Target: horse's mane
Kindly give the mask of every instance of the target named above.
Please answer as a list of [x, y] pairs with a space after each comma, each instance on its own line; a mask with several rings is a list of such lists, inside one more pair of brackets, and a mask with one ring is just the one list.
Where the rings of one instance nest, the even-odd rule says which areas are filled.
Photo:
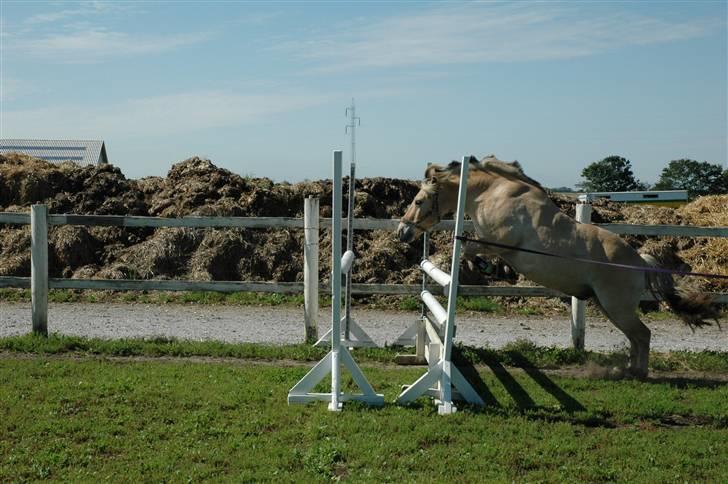
[[[509, 179], [516, 179], [522, 181], [539, 189], [545, 191], [540, 183], [526, 175], [518, 161], [506, 162], [499, 160], [495, 155], [491, 154], [478, 161], [474, 156], [469, 157], [470, 168], [494, 174]], [[426, 180], [432, 177], [439, 178], [453, 175], [460, 176], [461, 163], [457, 161], [453, 161], [446, 166], [433, 164], [428, 167], [425, 174]]]

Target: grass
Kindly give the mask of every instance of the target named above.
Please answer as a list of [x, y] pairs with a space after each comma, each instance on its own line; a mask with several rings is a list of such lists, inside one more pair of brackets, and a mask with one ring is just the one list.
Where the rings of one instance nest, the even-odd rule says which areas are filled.
[[[299, 307], [304, 304], [303, 294], [287, 294], [244, 292], [228, 293], [197, 291], [166, 292], [162, 291], [103, 291], [60, 289], [51, 289], [48, 296], [49, 302], [60, 303], [109, 303], [113, 302], [155, 304], [183, 304], [261, 306], [280, 306]], [[489, 297], [458, 297], [457, 306], [459, 310], [465, 310], [503, 314], [507, 311], [502, 306]], [[382, 300], [386, 301], [386, 308], [394, 308], [404, 311], [418, 311], [421, 303], [418, 297], [410, 296], [395, 297], [396, 301], [392, 304], [393, 296], [383, 296]], [[0, 302], [31, 302], [30, 289], [9, 289], [0, 289]], [[369, 306], [382, 309], [376, 296], [366, 296], [360, 300], [354, 297], [353, 303], [358, 306]], [[329, 296], [320, 296], [319, 307], [328, 307], [332, 303]], [[536, 309], [528, 314], [540, 314]], [[447, 299], [442, 297], [441, 303]]]
[[[303, 344], [293, 345], [265, 345], [249, 343], [227, 343], [215, 341], [191, 341], [166, 338], [140, 339], [117, 339], [111, 340], [52, 334], [48, 338], [27, 333], [27, 335], [0, 338], [0, 351], [43, 355], [64, 354], [110, 356], [141, 356], [206, 357], [275, 360], [316, 361], [323, 357], [327, 350]], [[551, 369], [591, 364], [602, 367], [623, 367], [629, 358], [625, 352], [602, 353], [590, 351], [580, 352], [569, 348], [539, 347], [528, 341], [517, 341], [500, 349], [480, 348], [456, 345], [458, 361], [474, 365], [499, 365]], [[694, 352], [680, 351], [669, 353], [651, 353], [650, 363], [652, 370], [669, 371], [728, 372], [728, 353], [713, 351]], [[396, 347], [357, 349], [357, 360], [365, 362], [394, 363], [395, 355], [412, 350]]]
[[[728, 474], [728, 385], [719, 382], [659, 380], [649, 382], [579, 379], [546, 375], [539, 371], [489, 370], [479, 373], [488, 405], [484, 409], [462, 408], [453, 416], [439, 417], [430, 400], [422, 399], [409, 409], [388, 403], [381, 410], [347, 403], [342, 413], [327, 412], [325, 404], [287, 406], [287, 391], [306, 373], [309, 367], [263, 364], [259, 362], [123, 361], [91, 357], [61, 359], [42, 356], [17, 358], [5, 353], [0, 364], [0, 481], [54, 480], [59, 481], [245, 481], [324, 482], [334, 480], [357, 482], [526, 482], [637, 482], [722, 482]], [[362, 365], [371, 384], [392, 403], [403, 384], [412, 382], [423, 373], [421, 368], [397, 369]]]
[[[295, 294], [262, 293], [246, 292], [226, 293], [202, 291], [171, 292], [157, 291], [103, 291], [60, 289], [51, 289], [48, 296], [49, 302], [63, 303], [70, 302], [97, 303], [123, 302], [130, 303], [161, 304], [223, 304], [227, 305], [302, 306], [304, 301], [303, 295]], [[30, 289], [0, 289], [0, 301], [15, 302], [31, 302]], [[326, 298], [321, 298], [321, 305], [331, 303]]]

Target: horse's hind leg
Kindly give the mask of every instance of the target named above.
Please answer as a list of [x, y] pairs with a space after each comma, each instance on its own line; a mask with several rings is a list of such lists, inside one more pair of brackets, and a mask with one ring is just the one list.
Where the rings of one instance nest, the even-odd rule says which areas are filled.
[[646, 377], [648, 373], [648, 366], [651, 332], [638, 317], [636, 312], [639, 300], [632, 297], [610, 297], [603, 294], [601, 298], [597, 292], [598, 304], [612, 323], [624, 333], [630, 342], [630, 372], [635, 376], [642, 378]]

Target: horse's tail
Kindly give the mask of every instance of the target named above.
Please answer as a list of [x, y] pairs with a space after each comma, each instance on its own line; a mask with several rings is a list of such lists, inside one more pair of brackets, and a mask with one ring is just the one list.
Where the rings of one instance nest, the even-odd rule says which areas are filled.
[[[670, 308], [674, 312], [694, 331], [694, 328], [712, 324], [708, 319], [714, 320], [720, 329], [720, 324], [718, 319], [720, 312], [713, 302], [713, 298], [707, 294], [691, 289], [676, 288], [671, 274], [666, 273], [646, 272], [646, 278], [648, 287], [657, 300], [666, 302]], [[652, 267], [658, 267], [659, 263], [654, 256], [647, 254], [640, 254], [644, 261]]]

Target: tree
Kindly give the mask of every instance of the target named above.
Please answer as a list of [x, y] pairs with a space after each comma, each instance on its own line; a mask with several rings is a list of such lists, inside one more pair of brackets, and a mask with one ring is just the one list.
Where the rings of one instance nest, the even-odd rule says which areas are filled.
[[728, 170], [723, 170], [720, 165], [688, 159], [671, 160], [667, 167], [663, 169], [659, 179], [654, 188], [661, 190], [688, 190], [690, 198], [702, 195], [728, 193]]
[[564, 186], [560, 186], [562, 187], [555, 187], [549, 188], [550, 191], [560, 193], [573, 193], [574, 189], [570, 187]]
[[582, 170], [581, 176], [586, 180], [575, 185], [586, 192], [617, 191], [647, 190], [647, 185], [637, 180], [633, 174], [630, 161], [620, 156], [609, 156], [600, 161], [592, 163]]

